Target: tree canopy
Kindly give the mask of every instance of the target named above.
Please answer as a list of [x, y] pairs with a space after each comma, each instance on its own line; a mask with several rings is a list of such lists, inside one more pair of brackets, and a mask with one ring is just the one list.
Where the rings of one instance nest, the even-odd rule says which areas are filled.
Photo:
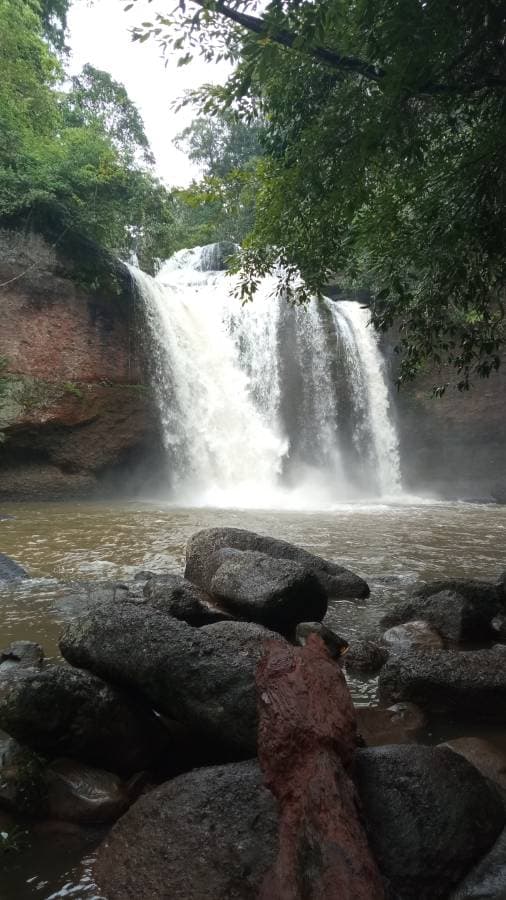
[[0, 225], [35, 228], [62, 247], [74, 245], [76, 237], [124, 257], [136, 252], [143, 266], [153, 268], [155, 258], [172, 252], [173, 202], [168, 192], [154, 175], [151, 155], [140, 115], [123, 87], [105, 73], [88, 66], [70, 81], [66, 79], [62, 54], [55, 50], [64, 46], [67, 4], [64, 0], [0, 0]]
[[260, 276], [281, 260], [285, 267], [284, 288], [300, 293], [299, 272], [303, 274], [308, 292], [320, 292], [329, 280], [371, 288], [371, 319], [378, 329], [397, 328], [402, 355], [401, 380], [413, 377], [427, 362], [452, 366], [463, 389], [474, 375], [487, 375], [499, 366], [504, 344], [504, 295], [506, 279], [506, 173], [503, 160], [506, 147], [506, 9], [502, 0], [354, 0], [272, 0], [263, 8], [251, 0], [198, 0], [179, 4], [179, 11], [139, 26], [133, 38], [143, 40], [153, 35], [184, 64], [197, 54], [208, 60], [229, 58], [235, 68], [225, 87], [206, 87], [193, 97], [205, 114], [232, 110], [246, 122], [259, 117], [264, 124], [262, 166], [256, 169], [256, 223], [243, 246], [243, 296], [250, 296]]
[[177, 216], [182, 247], [224, 240], [242, 243], [253, 228], [255, 212], [256, 173], [263, 152], [261, 144], [262, 125], [258, 122], [246, 123], [229, 111], [217, 112], [214, 116], [204, 115], [198, 116], [175, 140], [176, 146], [185, 152], [190, 160], [198, 164], [202, 170], [202, 179], [193, 182], [188, 189], [176, 192]]

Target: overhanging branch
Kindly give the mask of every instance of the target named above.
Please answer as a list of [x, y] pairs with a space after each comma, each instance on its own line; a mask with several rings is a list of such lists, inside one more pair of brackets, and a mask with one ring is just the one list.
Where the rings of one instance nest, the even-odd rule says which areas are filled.
[[[362, 76], [371, 81], [380, 82], [387, 76], [387, 70], [356, 57], [342, 55], [336, 51], [321, 46], [297, 47], [298, 36], [284, 29], [273, 29], [266, 20], [239, 11], [229, 6], [222, 0], [211, 3], [207, 0], [192, 0], [195, 4], [205, 9], [210, 9], [251, 32], [268, 38], [275, 43], [305, 53], [335, 69]], [[487, 76], [477, 82], [471, 82], [465, 85], [457, 84], [430, 82], [420, 85], [415, 92], [420, 95], [437, 95], [471, 93], [485, 89], [506, 89], [506, 79], [495, 76]]]

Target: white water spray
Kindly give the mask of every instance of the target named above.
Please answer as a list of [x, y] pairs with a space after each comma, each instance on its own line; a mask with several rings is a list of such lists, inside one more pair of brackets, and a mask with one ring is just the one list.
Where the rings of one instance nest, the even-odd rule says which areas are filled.
[[[264, 278], [252, 303], [242, 306], [232, 294], [234, 279], [221, 271], [205, 271], [217, 256], [212, 247], [179, 252], [162, 267], [156, 279], [131, 269], [145, 306], [152, 350], [152, 368], [165, 442], [173, 478], [166, 491], [176, 503], [196, 505], [317, 508], [366, 494], [380, 496], [400, 493], [398, 442], [390, 413], [388, 390], [376, 337], [367, 324], [367, 313], [354, 303], [311, 302], [306, 309], [292, 308], [276, 295], [276, 279]], [[344, 380], [336, 374], [335, 361], [343, 350], [346, 362]], [[343, 413], [343, 404], [351, 405], [351, 427]]]

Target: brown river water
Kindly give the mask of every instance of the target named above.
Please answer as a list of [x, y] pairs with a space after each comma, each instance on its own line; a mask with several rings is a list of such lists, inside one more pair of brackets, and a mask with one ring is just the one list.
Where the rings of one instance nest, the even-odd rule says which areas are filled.
[[[371, 582], [371, 597], [366, 601], [333, 604], [326, 621], [345, 637], [373, 632], [381, 616], [414, 580], [450, 577], [474, 577], [494, 580], [506, 567], [506, 507], [479, 504], [410, 502], [396, 505], [347, 505], [320, 512], [194, 508], [184, 509], [154, 502], [3, 504], [0, 514], [14, 518], [0, 519], [0, 551], [12, 557], [27, 569], [32, 579], [0, 592], [0, 648], [17, 638], [42, 642], [48, 657], [58, 656], [57, 641], [63, 623], [79, 613], [69, 598], [68, 581], [129, 580], [140, 568], [160, 572], [183, 572], [186, 539], [200, 528], [224, 525], [251, 529], [296, 543], [327, 558], [343, 563]], [[0, 855], [0, 900], [21, 900], [69, 897], [90, 899], [98, 896], [88, 876], [86, 858], [97, 837], [46, 833], [20, 838], [21, 851]], [[377, 679], [353, 679], [349, 682], [356, 704], [375, 702]]]

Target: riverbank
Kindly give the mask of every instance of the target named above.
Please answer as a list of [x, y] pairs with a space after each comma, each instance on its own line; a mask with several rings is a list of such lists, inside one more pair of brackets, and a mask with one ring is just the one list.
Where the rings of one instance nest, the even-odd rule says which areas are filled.
[[[14, 639], [25, 638], [42, 642], [50, 658], [57, 655], [57, 640], [62, 628], [76, 620], [83, 608], [83, 579], [88, 580], [88, 596], [95, 582], [130, 582], [141, 568], [159, 572], [182, 572], [186, 538], [202, 527], [225, 525], [254, 528], [301, 545], [330, 559], [337, 560], [369, 580], [372, 596], [359, 600], [330, 601], [326, 623], [351, 642], [378, 630], [380, 619], [411, 591], [414, 580], [481, 577], [494, 581], [505, 566], [506, 509], [500, 507], [469, 504], [346, 506], [332, 512], [288, 512], [192, 509], [174, 509], [160, 504], [138, 503], [115, 506], [81, 503], [77, 504], [13, 505], [1, 509], [6, 518], [0, 521], [1, 547], [37, 576], [2, 593], [2, 646]], [[52, 870], [49, 879], [36, 872], [41, 846], [47, 844], [47, 836], [38, 834], [32, 848], [17, 858], [11, 856], [12, 897], [51, 896], [27, 885], [24, 871], [35, 872], [33, 886], [45, 880], [53, 890], [61, 887], [66, 859], [83, 859], [89, 849], [74, 834], [71, 854], [60, 842], [53, 857], [44, 860], [45, 871]], [[376, 705], [378, 674], [348, 670], [348, 679], [356, 705]], [[426, 745], [470, 733], [458, 728], [451, 720], [424, 729], [418, 739]], [[473, 730], [472, 735], [486, 736], [501, 745], [502, 729], [489, 725]], [[79, 897], [87, 895], [81, 881]]]

